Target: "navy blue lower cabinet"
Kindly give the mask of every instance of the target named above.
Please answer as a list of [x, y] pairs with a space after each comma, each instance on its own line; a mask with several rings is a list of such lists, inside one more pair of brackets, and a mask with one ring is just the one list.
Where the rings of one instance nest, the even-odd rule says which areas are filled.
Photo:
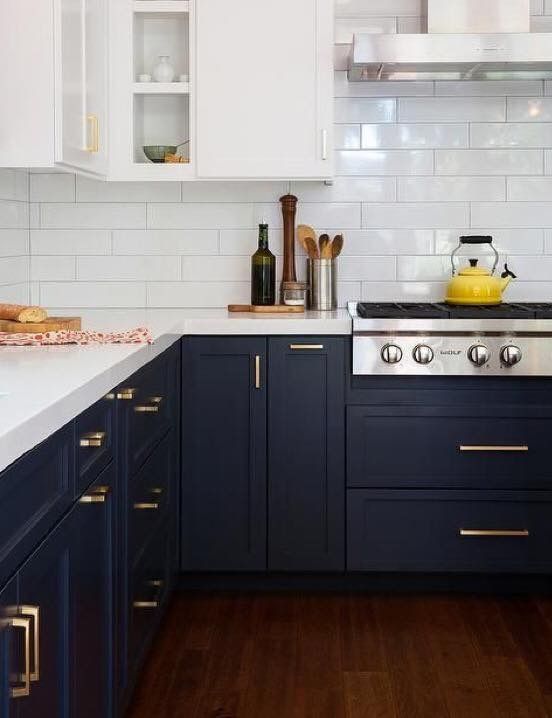
[[353, 571], [371, 571], [470, 572], [535, 574], [552, 572], [552, 521], [552, 492], [530, 491], [476, 491], [370, 490], [354, 489], [348, 491], [348, 570]]
[[277, 571], [343, 571], [345, 561], [344, 530], [345, 441], [344, 437], [345, 343], [344, 338], [314, 337], [302, 338], [287, 337], [269, 339], [268, 464], [269, 481], [269, 569]]
[[266, 569], [266, 491], [266, 394], [267, 390], [266, 339], [257, 337], [238, 338], [234, 337], [199, 338], [184, 339], [182, 363], [183, 406], [182, 413], [182, 506], [181, 516], [182, 534], [181, 566], [184, 571], [256, 571]]
[[67, 519], [71, 524], [69, 531], [72, 537], [71, 588], [72, 620], [72, 634], [70, 666], [72, 675], [72, 715], [79, 718], [110, 718], [112, 713], [113, 657], [114, 638], [113, 585], [115, 496], [114, 491], [116, 476], [115, 466], [113, 462], [99, 477], [80, 500]]
[[[17, 615], [17, 583], [14, 578], [0, 593], [0, 717], [5, 718], [16, 718], [18, 702], [29, 689], [30, 676], [25, 676], [25, 663], [19, 647], [25, 646], [25, 635], [30, 629], [29, 620]], [[16, 680], [20, 675], [24, 680]]]

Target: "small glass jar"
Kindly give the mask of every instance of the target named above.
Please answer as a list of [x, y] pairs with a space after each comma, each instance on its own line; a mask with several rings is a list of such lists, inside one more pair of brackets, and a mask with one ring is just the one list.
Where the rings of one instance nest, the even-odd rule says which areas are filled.
[[307, 285], [302, 282], [286, 282], [283, 287], [282, 291], [284, 304], [288, 306], [305, 306], [306, 302], [306, 297]]

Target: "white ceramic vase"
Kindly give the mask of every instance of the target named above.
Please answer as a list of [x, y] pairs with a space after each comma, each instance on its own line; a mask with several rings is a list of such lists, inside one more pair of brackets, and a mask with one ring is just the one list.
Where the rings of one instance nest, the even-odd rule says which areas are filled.
[[153, 67], [153, 77], [156, 82], [169, 83], [174, 80], [175, 72], [174, 67], [169, 63], [170, 57], [168, 56], [159, 56], [159, 62]]

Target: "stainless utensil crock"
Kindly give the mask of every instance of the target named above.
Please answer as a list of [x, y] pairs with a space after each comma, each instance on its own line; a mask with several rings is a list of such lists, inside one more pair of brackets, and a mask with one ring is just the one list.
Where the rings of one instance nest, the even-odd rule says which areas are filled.
[[337, 262], [333, 259], [309, 259], [307, 261], [308, 289], [308, 308], [321, 311], [329, 311], [337, 308]]

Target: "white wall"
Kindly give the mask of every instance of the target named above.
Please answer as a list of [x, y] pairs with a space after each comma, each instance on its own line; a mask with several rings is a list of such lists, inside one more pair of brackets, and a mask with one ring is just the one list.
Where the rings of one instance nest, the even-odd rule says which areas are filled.
[[28, 196], [29, 176], [27, 172], [23, 170], [0, 169], [0, 301], [23, 303], [28, 302], [29, 290], [28, 282], [29, 274], [29, 211]]
[[[552, 299], [552, 83], [537, 82], [348, 84], [345, 69], [353, 27], [375, 31], [419, 31], [423, 0], [336, 0], [336, 88], [337, 178], [333, 188], [317, 184], [298, 184], [290, 187], [301, 199], [299, 220], [331, 233], [345, 232], [345, 251], [340, 261], [340, 298], [440, 300], [449, 270], [449, 254], [460, 233], [490, 232], [519, 279], [507, 294], [511, 300]], [[272, 248], [281, 253], [279, 196], [290, 188], [286, 184], [105, 184], [64, 174], [32, 173], [30, 177], [30, 250], [31, 294], [33, 301], [56, 307], [219, 306], [249, 300], [249, 257], [256, 245], [256, 224], [264, 218], [272, 226]], [[533, 0], [533, 29], [552, 31], [552, 0]], [[19, 260], [17, 277], [24, 273], [24, 260]], [[13, 273], [1, 273], [0, 282]]]

